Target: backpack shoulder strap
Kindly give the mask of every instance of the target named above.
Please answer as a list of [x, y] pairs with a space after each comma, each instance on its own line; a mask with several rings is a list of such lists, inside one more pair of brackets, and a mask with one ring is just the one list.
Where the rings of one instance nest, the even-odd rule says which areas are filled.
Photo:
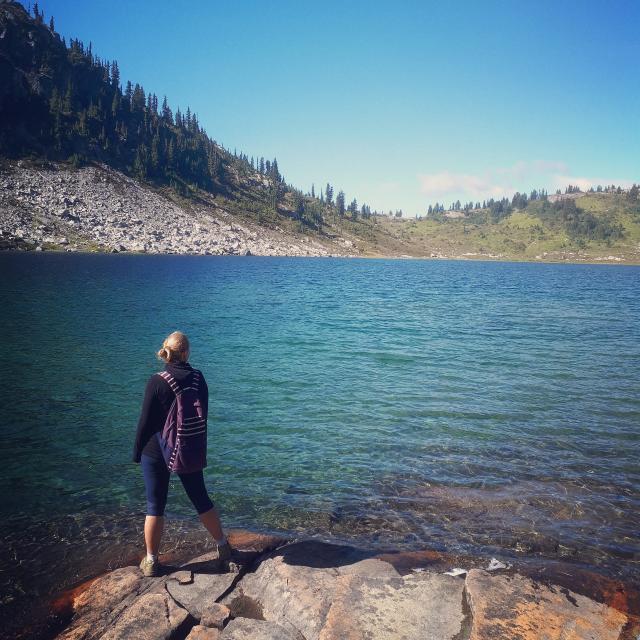
[[164, 379], [169, 385], [172, 390], [178, 396], [182, 391], [180, 386], [172, 375], [166, 371], [161, 371], [158, 375]]

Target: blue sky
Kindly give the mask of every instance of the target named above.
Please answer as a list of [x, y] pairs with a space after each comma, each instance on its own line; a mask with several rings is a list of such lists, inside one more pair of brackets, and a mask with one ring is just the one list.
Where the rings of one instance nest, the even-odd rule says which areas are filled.
[[474, 200], [540, 187], [552, 190], [569, 182], [583, 184], [640, 182], [640, 37], [640, 1], [603, 1], [405, 2], [208, 1], [190, 2], [99, 0], [41, 0], [47, 18], [53, 13], [59, 33], [92, 42], [94, 52], [104, 58], [118, 60], [123, 80], [137, 81], [161, 98], [166, 94], [172, 107], [193, 108], [209, 135], [229, 148], [268, 158], [276, 157], [287, 181], [305, 190], [327, 183], [379, 210], [402, 209], [406, 215], [423, 214], [428, 203]]

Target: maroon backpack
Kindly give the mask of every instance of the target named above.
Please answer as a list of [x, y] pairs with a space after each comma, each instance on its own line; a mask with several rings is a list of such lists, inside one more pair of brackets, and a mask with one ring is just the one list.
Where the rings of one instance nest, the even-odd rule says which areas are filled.
[[199, 397], [199, 388], [201, 375], [198, 370], [194, 370], [189, 386], [182, 387], [166, 370], [158, 374], [167, 382], [176, 396], [171, 406], [159, 438], [160, 444], [167, 467], [171, 471], [179, 474], [196, 472], [203, 469], [206, 465], [207, 431], [207, 418]]

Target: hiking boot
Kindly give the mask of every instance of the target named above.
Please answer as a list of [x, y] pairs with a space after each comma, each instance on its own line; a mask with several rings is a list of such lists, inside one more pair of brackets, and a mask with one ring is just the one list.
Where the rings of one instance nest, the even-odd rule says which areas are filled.
[[145, 556], [142, 560], [140, 564], [140, 568], [142, 572], [144, 577], [154, 577], [159, 575], [160, 569], [160, 564], [156, 559], [155, 561], [150, 559]]
[[228, 563], [231, 559], [232, 554], [232, 550], [230, 545], [228, 541], [223, 544], [218, 546], [218, 558], [221, 563]]

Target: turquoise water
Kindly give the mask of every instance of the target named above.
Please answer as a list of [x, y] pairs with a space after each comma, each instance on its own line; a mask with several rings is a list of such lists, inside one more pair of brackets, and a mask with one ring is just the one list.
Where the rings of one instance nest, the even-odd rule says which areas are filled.
[[[585, 564], [628, 579], [638, 578], [640, 515], [640, 269], [636, 267], [429, 261], [40, 254], [0, 254], [3, 358], [2, 413], [3, 473], [0, 480], [4, 604], [52, 587], [41, 562], [45, 556], [62, 584], [88, 574], [97, 557], [117, 559], [140, 548], [143, 489], [139, 468], [129, 460], [145, 379], [160, 367], [154, 355], [166, 333], [179, 328], [192, 338], [192, 364], [204, 371], [211, 393], [208, 483], [227, 525], [296, 533], [384, 546], [428, 547], [512, 556], [537, 554]], [[178, 484], [172, 489], [168, 513], [175, 521], [172, 546], [197, 535], [190, 505]]]

